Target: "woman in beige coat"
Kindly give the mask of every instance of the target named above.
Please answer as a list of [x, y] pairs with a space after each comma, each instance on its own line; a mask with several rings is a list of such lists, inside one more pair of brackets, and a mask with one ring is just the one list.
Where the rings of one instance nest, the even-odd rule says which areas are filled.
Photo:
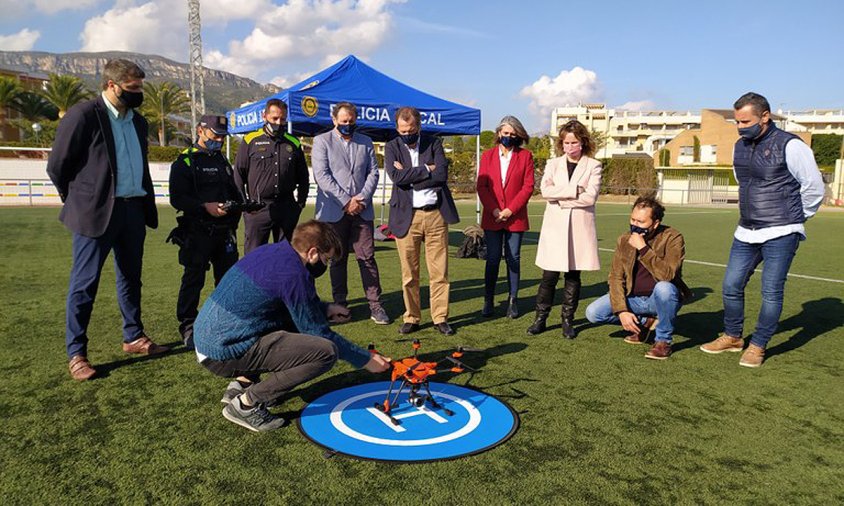
[[602, 166], [599, 161], [591, 157], [595, 149], [595, 145], [584, 125], [574, 119], [561, 127], [556, 145], [557, 153], [564, 155], [548, 160], [541, 184], [541, 195], [547, 202], [540, 233], [536, 264], [543, 270], [536, 301], [536, 319], [527, 331], [531, 336], [546, 331], [546, 321], [553, 305], [554, 294], [560, 273], [564, 273], [564, 283], [562, 307], [562, 329], [564, 337], [572, 339], [577, 335], [572, 322], [578, 305], [581, 285], [580, 274], [583, 270], [600, 270], [595, 222], [595, 204], [600, 190]]

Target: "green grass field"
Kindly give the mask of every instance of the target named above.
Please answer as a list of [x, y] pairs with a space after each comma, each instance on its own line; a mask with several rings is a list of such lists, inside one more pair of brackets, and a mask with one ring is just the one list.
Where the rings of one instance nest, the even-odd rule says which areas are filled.
[[[481, 320], [483, 262], [451, 259], [451, 318], [458, 335], [444, 339], [425, 321], [425, 350], [433, 355], [459, 344], [488, 349], [465, 360], [482, 372], [452, 378], [500, 397], [521, 414], [521, 428], [510, 441], [486, 453], [458, 460], [416, 465], [392, 465], [336, 457], [327, 459], [292, 426], [272, 433], [254, 434], [223, 419], [219, 400], [227, 381], [210, 374], [180, 347], [162, 358], [128, 358], [120, 349], [120, 319], [115, 297], [113, 266], [107, 263], [90, 327], [89, 357], [103, 377], [82, 384], [70, 380], [64, 348], [64, 306], [70, 263], [70, 235], [56, 219], [57, 208], [3, 208], [0, 212], [4, 240], [0, 249], [0, 358], [0, 504], [416, 504], [725, 504], [841, 504], [844, 500], [844, 327], [844, 283], [790, 277], [780, 329], [770, 344], [767, 363], [759, 370], [738, 367], [738, 354], [710, 356], [696, 350], [721, 330], [720, 286], [724, 268], [691, 261], [725, 264], [737, 211], [713, 208], [669, 208], [665, 222], [684, 232], [687, 243], [686, 280], [699, 297], [680, 311], [672, 359], [664, 362], [645, 360], [645, 347], [623, 344], [619, 328], [587, 326], [582, 314], [587, 304], [606, 291], [606, 274], [616, 237], [627, 228], [627, 205], [600, 204], [598, 222], [603, 271], [584, 274], [583, 300], [577, 314], [582, 333], [574, 341], [560, 339], [559, 306], [554, 309], [551, 330], [538, 337], [526, 336], [540, 271], [533, 265], [542, 207], [536, 202], [531, 207], [533, 229], [522, 251], [521, 318]], [[162, 227], [147, 234], [143, 302], [145, 329], [158, 343], [178, 344], [175, 304], [181, 272], [174, 247], [163, 241], [175, 221], [172, 209], [160, 208]], [[790, 273], [844, 280], [841, 257], [844, 213], [823, 212], [807, 224], [809, 240], [802, 243]], [[363, 346], [374, 340], [383, 352], [399, 358], [410, 352], [407, 343], [396, 343], [399, 321], [386, 328], [369, 321], [355, 266], [349, 269], [354, 321], [335, 329]], [[332, 372], [296, 391], [277, 411], [293, 419], [309, 400], [338, 387], [379, 379], [340, 362]], [[382, 243], [377, 252], [387, 310], [393, 318], [401, 315], [400, 271], [394, 244]], [[451, 237], [452, 255], [462, 240], [461, 228], [474, 221], [474, 205], [465, 203]], [[748, 334], [759, 307], [759, 279], [755, 275], [748, 286]], [[322, 297], [330, 296], [327, 275], [317, 283]], [[499, 314], [504, 314], [504, 282], [499, 286]]]

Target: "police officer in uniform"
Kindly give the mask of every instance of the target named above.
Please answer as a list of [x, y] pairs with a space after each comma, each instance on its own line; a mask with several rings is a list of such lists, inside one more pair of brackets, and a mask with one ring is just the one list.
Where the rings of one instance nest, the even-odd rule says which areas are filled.
[[246, 135], [237, 155], [235, 163], [235, 179], [244, 199], [263, 202], [267, 204], [262, 210], [245, 214], [245, 254], [257, 247], [267, 243], [272, 232], [274, 242], [279, 242], [281, 233], [289, 241], [298, 222], [299, 216], [307, 201], [310, 179], [304, 154], [299, 140], [286, 132], [288, 108], [284, 102], [278, 99], [269, 99], [263, 114], [265, 123], [261, 129]]
[[240, 202], [241, 198], [233, 176], [233, 169], [221, 151], [222, 144], [227, 134], [227, 122], [224, 116], [207, 115], [202, 117], [197, 129], [198, 140], [194, 146], [184, 150], [170, 167], [170, 204], [184, 215], [177, 218], [179, 225], [172, 235], [178, 237], [174, 241], [180, 246], [179, 262], [184, 268], [177, 304], [177, 317], [180, 323], [179, 329], [186, 347], [193, 348], [193, 324], [197, 315], [200, 295], [210, 263], [213, 267], [215, 286], [227, 271], [238, 259], [236, 231], [241, 212], [225, 210], [224, 204], [229, 201]]

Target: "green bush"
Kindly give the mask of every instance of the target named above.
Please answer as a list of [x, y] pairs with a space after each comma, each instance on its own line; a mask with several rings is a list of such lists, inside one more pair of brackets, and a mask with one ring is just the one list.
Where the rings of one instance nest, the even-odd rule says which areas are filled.
[[652, 159], [638, 158], [614, 158], [612, 159], [603, 159], [602, 188], [602, 193], [619, 194], [625, 195], [630, 194], [641, 194], [654, 191], [657, 187], [657, 176]]
[[151, 145], [149, 148], [148, 158], [150, 162], [165, 162], [172, 163], [185, 148], [177, 146], [159, 146]]
[[834, 134], [817, 134], [812, 136], [811, 147], [814, 153], [816, 161], [819, 166], [835, 166], [835, 160], [841, 156], [842, 142], [842, 135]]

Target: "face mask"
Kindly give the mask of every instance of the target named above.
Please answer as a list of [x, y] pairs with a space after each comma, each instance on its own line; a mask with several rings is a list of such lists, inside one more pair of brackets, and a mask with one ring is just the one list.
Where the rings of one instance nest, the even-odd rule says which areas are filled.
[[340, 134], [344, 136], [351, 136], [354, 132], [356, 128], [356, 124], [352, 123], [353, 124], [341, 125], [337, 125], [337, 129]]
[[572, 158], [577, 158], [581, 155], [582, 151], [582, 145], [570, 145], [568, 146], [564, 146], [564, 153]]
[[633, 233], [641, 234], [646, 235], [650, 232], [649, 229], [636, 226], [637, 225], [630, 224], [630, 232]]
[[121, 94], [118, 96], [118, 100], [126, 107], [132, 109], [140, 107], [143, 102], [144, 98], [143, 92], [131, 92], [121, 88]]
[[277, 124], [271, 123], [266, 123], [267, 129], [272, 137], [279, 137], [282, 133], [286, 131], [286, 123]]
[[748, 140], [752, 140], [758, 137], [762, 132], [762, 127], [760, 122], [756, 124], [745, 128], [738, 128], [738, 132], [741, 137]]
[[311, 264], [309, 263], [305, 265], [308, 271], [314, 279], [318, 278], [324, 274], [327, 269], [327, 264], [320, 259], [319, 259], [316, 264]]
[[419, 138], [419, 134], [417, 133], [413, 133], [415, 134], [399, 135], [399, 136], [404, 144], [408, 145], [412, 145], [416, 144]]
[[500, 140], [501, 145], [508, 149], [510, 148], [519, 146], [521, 143], [521, 139], [515, 137], [503, 136]]
[[223, 143], [222, 141], [217, 141], [209, 139], [206, 139], [204, 143], [206, 149], [210, 152], [216, 152], [221, 150]]

